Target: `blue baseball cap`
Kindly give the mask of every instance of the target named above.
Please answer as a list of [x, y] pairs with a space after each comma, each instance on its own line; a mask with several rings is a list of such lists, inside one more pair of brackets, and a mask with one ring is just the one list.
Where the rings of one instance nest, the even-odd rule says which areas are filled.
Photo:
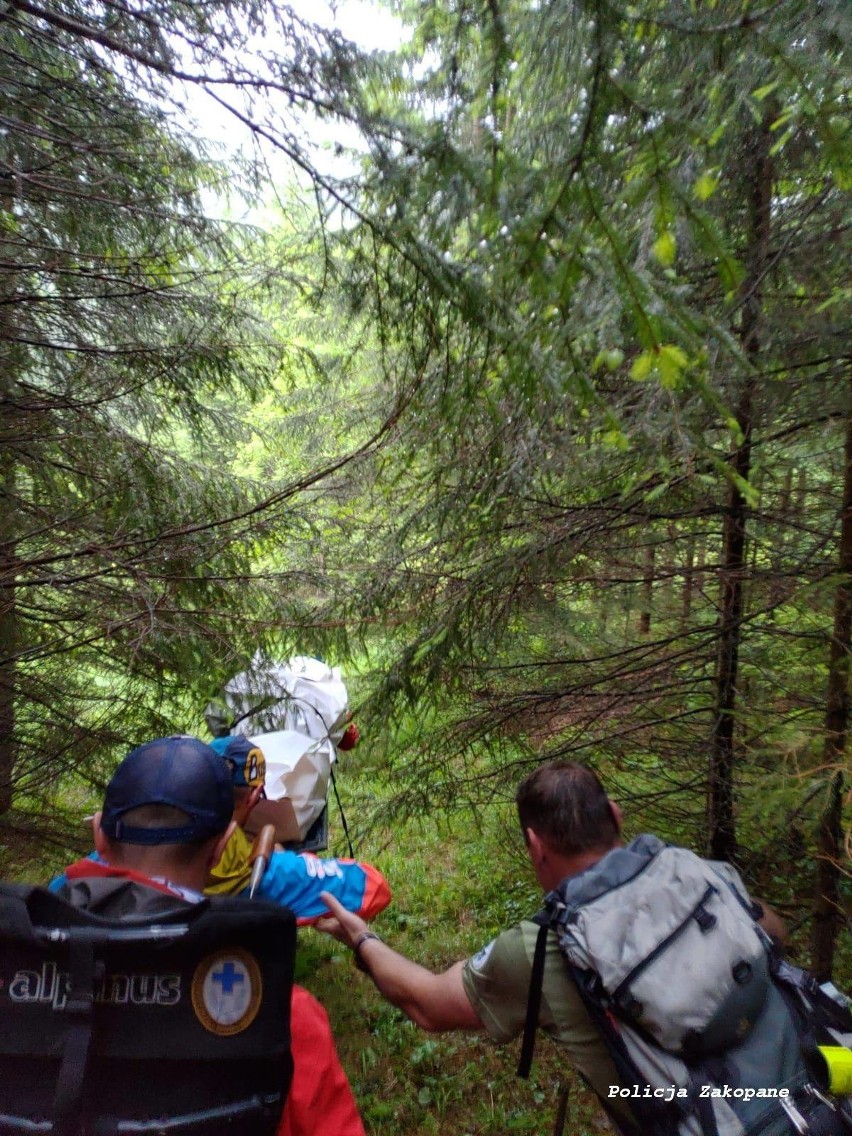
[[209, 746], [223, 757], [229, 766], [234, 786], [249, 789], [264, 785], [266, 773], [266, 764], [264, 755], [261, 749], [247, 737], [240, 735], [214, 738]]
[[[233, 814], [233, 789], [230, 769], [226, 761], [209, 746], [195, 737], [180, 735], [153, 740], [132, 750], [116, 770], [106, 790], [100, 827], [108, 837], [120, 842], [144, 845], [174, 844], [199, 842], [220, 834], [227, 828]], [[154, 804], [170, 806], [186, 814], [187, 824], [168, 828], [147, 828], [123, 824], [123, 816], [131, 810]]]

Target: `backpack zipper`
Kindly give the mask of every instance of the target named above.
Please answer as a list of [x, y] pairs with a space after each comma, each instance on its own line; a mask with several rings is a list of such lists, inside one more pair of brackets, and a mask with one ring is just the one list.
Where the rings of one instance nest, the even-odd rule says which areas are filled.
[[696, 918], [698, 911], [704, 907], [713, 894], [718, 894], [718, 890], [712, 885], [708, 885], [704, 894], [681, 924], [654, 948], [647, 956], [628, 973], [611, 995], [612, 1001], [617, 1004], [623, 992], [661, 953], [687, 929], [692, 920]]

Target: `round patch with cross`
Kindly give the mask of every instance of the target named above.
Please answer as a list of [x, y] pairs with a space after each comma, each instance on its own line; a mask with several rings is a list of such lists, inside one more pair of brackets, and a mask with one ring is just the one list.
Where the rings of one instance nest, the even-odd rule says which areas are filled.
[[220, 1036], [228, 1036], [242, 1032], [250, 1026], [258, 1012], [262, 997], [262, 979], [257, 960], [248, 952], [238, 947], [208, 955], [197, 967], [193, 977], [191, 991], [193, 1008], [198, 1019], [206, 1029]]

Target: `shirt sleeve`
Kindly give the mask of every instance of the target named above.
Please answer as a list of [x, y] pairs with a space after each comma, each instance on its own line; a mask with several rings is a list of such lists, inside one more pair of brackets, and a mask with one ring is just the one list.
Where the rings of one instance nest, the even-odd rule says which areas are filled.
[[294, 985], [291, 1006], [292, 1053], [294, 1065], [293, 1078], [277, 1136], [366, 1136], [348, 1080], [339, 1060], [326, 1013], [317, 1001], [303, 988]]
[[463, 985], [471, 1003], [477, 1012], [489, 1036], [497, 1043], [504, 1043], [517, 1036], [522, 1031], [525, 1019], [530, 972], [521, 927], [513, 927], [503, 933], [465, 962], [462, 973]]
[[204, 890], [207, 895], [238, 895], [249, 886], [251, 878], [251, 862], [252, 842], [242, 828], [237, 827], [231, 835], [219, 860], [211, 871], [208, 883]]
[[[493, 942], [464, 964], [462, 977], [466, 992], [492, 1040], [503, 1043], [522, 1035], [524, 1028], [538, 925], [525, 921], [499, 935]], [[556, 936], [551, 932], [547, 938], [541, 1001], [538, 1023], [539, 1028], [564, 1047], [570, 1062], [589, 1082], [602, 1099], [607, 1099], [609, 1087], [618, 1083], [615, 1069], [604, 1042], [585, 1009], [564, 964]]]
[[371, 920], [389, 904], [392, 893], [384, 876], [370, 864], [345, 859], [324, 859], [308, 854], [300, 855], [287, 851], [273, 853], [256, 892], [257, 897], [287, 906], [294, 912], [300, 925], [310, 924], [329, 912], [320, 898], [321, 892], [330, 892], [346, 909]]

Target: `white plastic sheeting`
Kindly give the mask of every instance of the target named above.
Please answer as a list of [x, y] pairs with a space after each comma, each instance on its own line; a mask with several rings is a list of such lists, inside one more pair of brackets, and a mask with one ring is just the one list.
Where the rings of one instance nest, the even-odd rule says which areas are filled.
[[251, 741], [260, 747], [266, 759], [266, 797], [272, 802], [287, 798], [291, 803], [302, 840], [310, 828], [325, 806], [328, 793], [331, 765], [335, 759], [335, 747], [329, 739], [309, 739], [303, 734], [290, 729], [251, 736]]
[[[295, 656], [286, 663], [273, 663], [258, 655], [253, 659], [251, 667], [228, 681], [223, 691], [232, 733], [247, 736], [262, 749], [266, 760], [266, 795], [269, 802], [290, 800], [302, 840], [326, 804], [332, 763], [336, 760], [335, 743], [339, 741], [349, 718], [348, 695], [338, 669], [308, 656]], [[223, 717], [212, 704], [206, 715], [212, 731]]]

